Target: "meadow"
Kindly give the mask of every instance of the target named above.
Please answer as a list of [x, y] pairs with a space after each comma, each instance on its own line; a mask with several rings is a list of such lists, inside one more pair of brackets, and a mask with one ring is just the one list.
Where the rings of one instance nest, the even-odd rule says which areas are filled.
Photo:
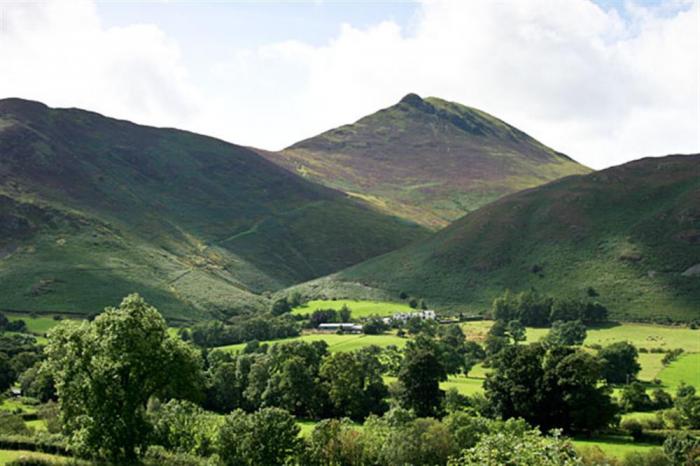
[[[637, 347], [648, 351], [655, 348], [669, 349], [683, 348], [685, 353], [665, 368], [662, 363], [663, 353], [640, 352], [639, 357], [641, 368], [639, 379], [648, 383], [659, 378], [662, 388], [673, 392], [681, 382], [700, 388], [700, 331], [687, 328], [633, 323], [620, 323], [589, 329], [584, 345], [607, 345], [617, 341], [629, 341]], [[344, 335], [321, 333], [307, 333], [298, 337], [262, 342], [269, 344], [274, 344], [295, 341], [326, 341], [330, 352], [350, 351], [371, 345], [386, 347], [392, 344], [402, 349], [408, 340], [393, 334], [377, 335]], [[455, 388], [462, 394], [471, 395], [482, 391], [482, 385], [488, 371], [480, 365], [476, 365], [467, 376], [452, 376], [440, 386], [445, 390]], [[375, 313], [388, 310], [392, 303], [382, 302], [337, 300], [311, 301], [306, 308], [295, 308], [294, 313], [303, 310], [326, 308], [333, 306], [339, 310], [344, 304], [354, 310], [353, 305], [364, 312]], [[482, 342], [485, 338], [493, 322], [489, 321], [474, 321], [460, 324], [467, 339]], [[548, 328], [527, 328], [526, 343], [537, 342], [547, 334]], [[246, 344], [237, 344], [217, 348], [226, 351], [241, 351]]]
[[298, 315], [307, 315], [317, 310], [326, 309], [340, 310], [343, 306], [347, 306], [351, 311], [352, 318], [366, 318], [372, 316], [379, 316], [383, 317], [390, 316], [397, 312], [410, 312], [415, 310], [405, 303], [401, 303], [382, 301], [333, 300], [312, 300], [305, 304], [294, 308], [291, 314]]
[[[316, 341], [325, 341], [328, 345], [329, 352], [350, 351], [373, 345], [384, 347], [394, 345], [400, 348], [406, 345], [407, 339], [392, 334], [380, 335], [370, 335], [358, 334], [344, 335], [320, 333], [309, 333], [296, 337], [288, 338], [263, 342], [260, 343], [272, 344], [285, 343], [295, 341], [301, 341], [309, 343]], [[240, 351], [245, 347], [245, 343], [219, 347], [216, 349], [227, 351]]]

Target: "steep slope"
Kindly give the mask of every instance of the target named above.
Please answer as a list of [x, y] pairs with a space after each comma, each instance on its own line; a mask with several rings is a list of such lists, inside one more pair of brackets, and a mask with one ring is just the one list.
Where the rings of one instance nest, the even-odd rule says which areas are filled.
[[337, 128], [298, 143], [278, 153], [260, 153], [271, 160], [310, 179], [351, 194], [373, 203], [381, 209], [436, 229], [489, 202], [509, 193], [538, 185], [567, 175], [587, 173], [589, 169], [540, 143], [521, 131], [484, 112], [458, 104], [435, 98], [424, 99], [410, 93], [397, 104], [361, 119], [355, 123]]
[[141, 126], [77, 109], [51, 109], [42, 104], [18, 99], [0, 100], [0, 308], [8, 309], [93, 311], [117, 302], [127, 292], [140, 291], [171, 316], [191, 317], [214, 311], [230, 311], [263, 306], [266, 300], [255, 294], [324, 275], [398, 247], [425, 236], [424, 230], [416, 225], [387, 216], [336, 191], [313, 184], [273, 164], [248, 149], [184, 131]]
[[431, 304], [479, 312], [487, 310], [493, 298], [507, 289], [518, 291], [534, 288], [557, 296], [586, 296], [590, 286], [617, 317], [627, 319], [666, 317], [679, 320], [700, 319], [700, 154], [644, 159], [584, 176], [574, 176], [508, 196], [467, 215], [429, 239], [350, 268], [331, 277], [304, 285], [306, 292], [356, 296], [374, 294], [396, 296], [402, 291], [425, 298]]

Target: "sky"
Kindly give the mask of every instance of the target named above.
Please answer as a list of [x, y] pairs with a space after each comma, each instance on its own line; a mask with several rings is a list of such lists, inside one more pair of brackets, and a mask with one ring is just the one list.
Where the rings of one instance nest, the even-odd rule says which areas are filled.
[[53, 107], [79, 107], [144, 124], [177, 127], [213, 136], [238, 144], [276, 150], [396, 103], [409, 92], [451, 100], [489, 112], [590, 167], [603, 168], [646, 156], [700, 152], [700, 0], [507, 0], [347, 1], [208, 1], [96, 2], [92, 0], [0, 1], [0, 97], [19, 97], [41, 101]]

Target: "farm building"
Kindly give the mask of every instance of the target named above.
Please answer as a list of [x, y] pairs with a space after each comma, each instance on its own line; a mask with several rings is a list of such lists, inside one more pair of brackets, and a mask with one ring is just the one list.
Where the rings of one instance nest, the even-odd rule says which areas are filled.
[[321, 331], [336, 332], [340, 330], [347, 333], [362, 333], [363, 326], [359, 324], [347, 323], [321, 323], [318, 328]]
[[392, 317], [383, 319], [386, 323], [395, 322], [405, 322], [409, 320], [414, 318], [418, 318], [424, 320], [432, 320], [436, 319], [436, 314], [434, 310], [419, 310], [421, 311], [409, 312], [401, 312], [395, 313]]

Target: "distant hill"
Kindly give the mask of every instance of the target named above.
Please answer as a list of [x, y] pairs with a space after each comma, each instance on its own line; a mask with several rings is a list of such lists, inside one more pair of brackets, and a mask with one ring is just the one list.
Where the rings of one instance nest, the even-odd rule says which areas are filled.
[[334, 129], [295, 144], [279, 153], [261, 152], [263, 156], [316, 182], [341, 190], [372, 203], [385, 211], [436, 229], [504, 195], [569, 175], [587, 173], [591, 170], [545, 146], [523, 132], [480, 110], [432, 97], [424, 99], [410, 93], [397, 104], [361, 119], [355, 123]]
[[520, 291], [532, 288], [557, 296], [587, 297], [589, 293], [608, 306], [615, 317], [628, 320], [667, 317], [676, 320], [700, 319], [700, 155], [679, 155], [660, 158], [648, 158], [583, 176], [570, 177], [508, 196], [467, 215], [428, 239], [389, 254], [373, 259], [332, 276], [301, 286], [310, 295], [396, 297], [402, 292], [427, 299], [428, 304], [475, 312], [487, 311], [494, 297], [508, 289]]
[[427, 236], [424, 229], [410, 222], [391, 217], [338, 191], [316, 185], [273, 164], [248, 149], [184, 131], [146, 127], [77, 109], [52, 109], [40, 103], [16, 99], [0, 100], [0, 309], [94, 312], [109, 304], [117, 304], [126, 293], [138, 290], [170, 317], [197, 317], [213, 312], [258, 308], [268, 304], [258, 294], [324, 275]]

